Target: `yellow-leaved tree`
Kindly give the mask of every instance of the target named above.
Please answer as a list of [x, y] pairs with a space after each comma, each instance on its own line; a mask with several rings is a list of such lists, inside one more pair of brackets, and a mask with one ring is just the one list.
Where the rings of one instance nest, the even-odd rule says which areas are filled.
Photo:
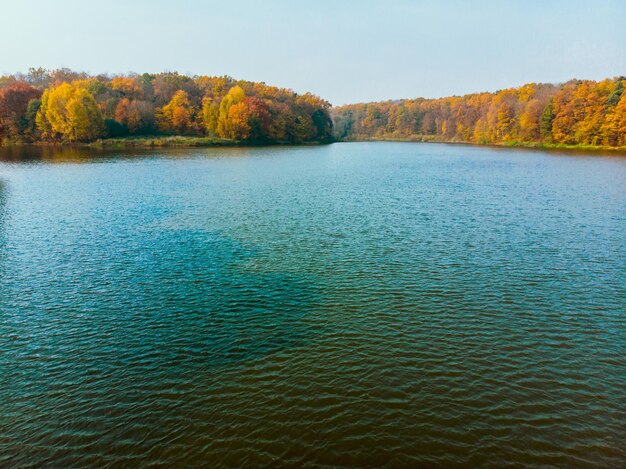
[[88, 90], [79, 85], [68, 83], [63, 83], [58, 86], [45, 91], [42, 97], [42, 103], [36, 118], [36, 123], [43, 137], [50, 139], [66, 139], [70, 141], [91, 141], [103, 135], [103, 119], [99, 108], [93, 96]]
[[616, 135], [615, 144], [623, 146], [626, 146], [626, 92], [621, 95], [621, 99], [615, 107], [614, 115], [615, 127], [615, 131]]
[[238, 140], [244, 140], [248, 138], [250, 131], [249, 119], [250, 115], [246, 101], [246, 96], [244, 90], [239, 86], [233, 86], [223, 99], [220, 104], [217, 126], [217, 133], [220, 137]]
[[250, 112], [247, 103], [244, 101], [235, 104], [231, 106], [228, 112], [228, 133], [227, 137], [237, 140], [247, 140], [250, 134]]
[[540, 137], [540, 121], [542, 113], [544, 109], [541, 102], [537, 99], [530, 99], [527, 103], [519, 119], [520, 133], [521, 139], [527, 141], [537, 141]]
[[603, 144], [613, 146], [626, 145], [626, 93], [624, 91], [626, 80], [618, 80], [615, 84], [614, 89], [607, 99], [606, 104], [606, 109], [604, 117], [604, 121], [601, 128], [601, 135]]
[[219, 111], [220, 107], [214, 98], [208, 96], [203, 99], [202, 104], [202, 118], [205, 129], [208, 135], [213, 136], [217, 135], [217, 131], [219, 116]]

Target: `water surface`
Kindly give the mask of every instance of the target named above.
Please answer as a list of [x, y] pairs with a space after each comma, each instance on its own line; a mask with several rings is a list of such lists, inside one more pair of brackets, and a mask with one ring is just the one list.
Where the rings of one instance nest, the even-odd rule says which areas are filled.
[[414, 143], [347, 143], [327, 146], [169, 150], [125, 154], [47, 149], [0, 149], [0, 466], [210, 465], [215, 466], [504, 466], [625, 466], [626, 450], [626, 158]]

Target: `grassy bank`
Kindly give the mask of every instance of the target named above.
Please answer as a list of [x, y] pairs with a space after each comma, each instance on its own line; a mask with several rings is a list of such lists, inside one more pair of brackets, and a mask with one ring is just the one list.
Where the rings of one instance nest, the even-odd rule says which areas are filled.
[[494, 144], [498, 146], [522, 148], [551, 149], [577, 150], [584, 151], [614, 151], [622, 153], [626, 152], [626, 146], [617, 147], [601, 145], [582, 145], [584, 144], [571, 145], [550, 143], [534, 142], [519, 142], [513, 141], [499, 144]]
[[443, 140], [429, 135], [421, 136], [417, 135], [412, 137], [401, 137], [387, 136], [371, 138], [359, 138], [359, 137], [341, 140], [348, 142], [381, 141], [385, 142], [410, 142], [435, 143], [456, 144], [478, 146], [520, 148], [551, 150], [597, 151], [607, 152], [608, 151], [620, 154], [626, 154], [626, 146], [617, 147], [600, 145], [581, 145], [583, 144], [572, 145], [538, 142], [532, 142], [514, 141], [490, 143], [482, 143], [454, 140]]
[[0, 142], [0, 147], [5, 147], [29, 145], [51, 147], [75, 147], [105, 149], [145, 149], [167, 147], [192, 147], [247, 146], [284, 145], [316, 145], [332, 143], [332, 140], [297, 143], [277, 141], [278, 142], [261, 142], [241, 141], [212, 137], [203, 137], [176, 135], [169, 136], [159, 135], [152, 136], [130, 136], [124, 137], [99, 139], [92, 142], [40, 142], [6, 141]]
[[133, 136], [129, 137], [100, 139], [83, 145], [96, 148], [118, 148], [122, 149], [127, 148], [147, 148], [170, 147], [197, 147], [220, 146], [232, 146], [240, 143], [234, 140], [208, 137], [178, 136]]
[[[132, 136], [113, 138], [99, 139], [95, 141], [86, 143], [76, 142], [44, 142], [26, 143], [26, 145], [47, 146], [62, 146], [107, 149], [145, 149], [167, 147], [208, 147], [231, 146], [260, 146], [264, 144], [211, 137], [179, 136]], [[356, 137], [335, 141], [350, 142], [413, 142], [454, 144], [478, 146], [537, 149], [544, 150], [552, 150], [591, 151], [612, 152], [618, 154], [626, 154], [626, 146], [617, 147], [586, 145], [571, 145], [536, 142], [527, 142], [513, 141], [497, 143], [482, 143], [453, 140], [444, 140], [428, 135], [409, 137], [384, 136], [380, 137]], [[5, 141], [0, 142], [0, 146], [17, 146], [24, 145], [24, 142]], [[309, 142], [304, 145], [315, 145], [333, 142]], [[276, 145], [289, 145], [289, 142], [272, 142]]]
[[9, 140], [0, 141], [0, 147], [8, 147], [29, 145], [47, 147], [78, 147], [112, 149], [138, 148], [181, 147], [227, 146], [242, 145], [244, 144], [235, 140], [207, 137], [181, 136], [133, 136], [114, 138], [109, 138], [99, 139], [92, 142], [75, 142], [63, 141], [57, 142]]

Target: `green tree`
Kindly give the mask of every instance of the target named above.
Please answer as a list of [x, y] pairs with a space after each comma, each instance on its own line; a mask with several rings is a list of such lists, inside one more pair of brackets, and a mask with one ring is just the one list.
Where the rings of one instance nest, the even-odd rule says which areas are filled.
[[541, 115], [539, 125], [539, 130], [541, 139], [548, 142], [552, 141], [552, 124], [555, 116], [554, 115], [553, 102], [554, 101], [550, 100], [549, 104], [545, 107]]

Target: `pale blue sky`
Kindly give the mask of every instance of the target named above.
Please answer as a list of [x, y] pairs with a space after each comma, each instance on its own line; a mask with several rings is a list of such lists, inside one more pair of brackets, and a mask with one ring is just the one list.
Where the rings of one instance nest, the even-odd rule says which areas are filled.
[[180, 0], [0, 0], [0, 41], [3, 45], [0, 72], [26, 71], [30, 66], [65, 67], [97, 73], [176, 70], [182, 73], [232, 76], [319, 94], [334, 104], [421, 96], [435, 97], [479, 91], [490, 91], [534, 81], [560, 82], [574, 77], [596, 79], [626, 74], [626, 0], [433, 1], [427, 0], [368, 1], [292, 0], [223, 1]]

